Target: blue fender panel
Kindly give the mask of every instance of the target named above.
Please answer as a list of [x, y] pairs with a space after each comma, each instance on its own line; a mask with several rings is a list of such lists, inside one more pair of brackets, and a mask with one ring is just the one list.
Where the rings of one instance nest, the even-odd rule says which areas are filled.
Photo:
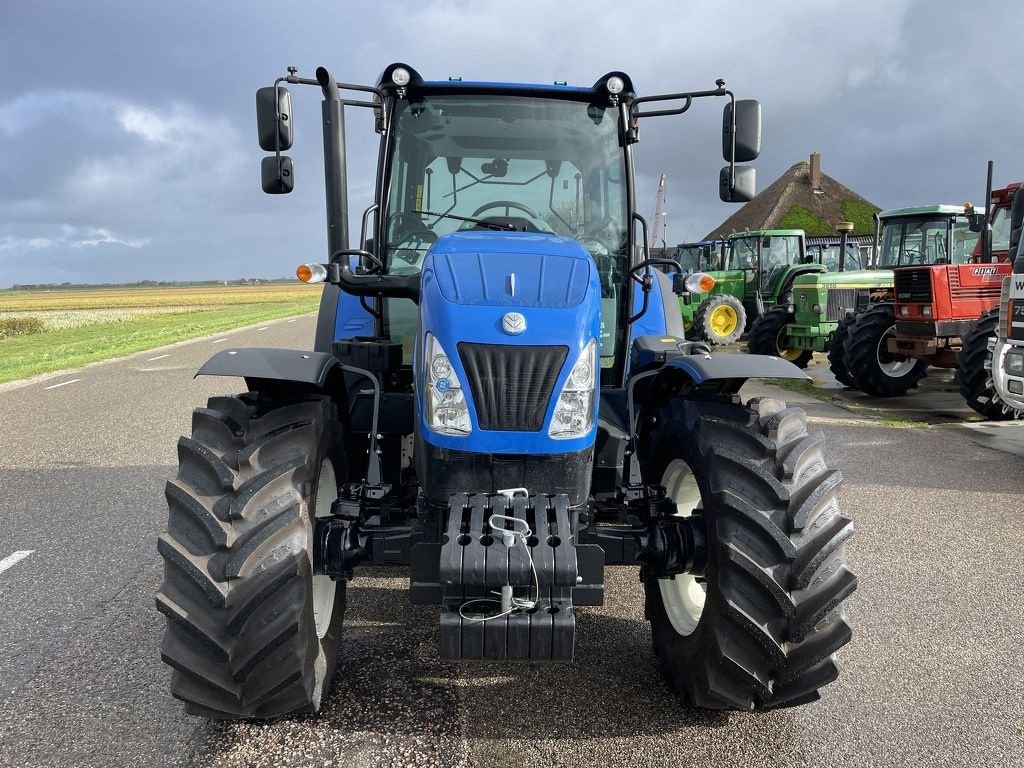
[[296, 382], [323, 386], [331, 370], [339, 361], [332, 355], [320, 352], [271, 348], [239, 348], [221, 350], [200, 368], [196, 375], [235, 376], [251, 379], [264, 379]]
[[773, 356], [742, 354], [720, 354], [718, 355], [686, 355], [672, 358], [666, 361], [664, 368], [674, 367], [682, 370], [698, 385], [709, 380], [765, 378], [785, 378], [810, 380], [810, 377], [795, 365], [781, 358]]

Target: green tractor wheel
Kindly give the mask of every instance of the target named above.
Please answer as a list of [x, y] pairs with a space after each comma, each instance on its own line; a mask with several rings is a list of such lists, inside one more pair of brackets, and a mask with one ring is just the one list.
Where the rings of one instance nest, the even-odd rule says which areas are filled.
[[829, 342], [828, 351], [828, 358], [831, 371], [839, 383], [847, 387], [855, 387], [845, 361], [845, 344], [849, 335], [849, 331], [856, 319], [856, 314], [849, 313], [839, 322]]
[[769, 310], [756, 320], [751, 328], [748, 343], [748, 351], [753, 354], [770, 355], [780, 357], [795, 364], [798, 368], [806, 368], [813, 356], [813, 350], [807, 350], [787, 347], [785, 330], [792, 317], [787, 306], [778, 306]]
[[746, 312], [741, 302], [733, 296], [725, 294], [717, 294], [708, 299], [700, 305], [694, 317], [694, 326], [699, 339], [713, 345], [725, 345], [737, 341], [743, 333], [746, 323]]
[[928, 363], [915, 359], [893, 355], [887, 348], [887, 340], [895, 334], [895, 312], [892, 304], [884, 303], [875, 306], [857, 315], [849, 330], [844, 346], [844, 359], [854, 387], [873, 397], [888, 397], [904, 395], [918, 384], [927, 374]]

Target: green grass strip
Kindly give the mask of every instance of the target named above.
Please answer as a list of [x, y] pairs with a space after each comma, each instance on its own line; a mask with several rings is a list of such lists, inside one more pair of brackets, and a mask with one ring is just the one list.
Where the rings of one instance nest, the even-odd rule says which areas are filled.
[[71, 329], [52, 330], [27, 336], [0, 339], [0, 383], [83, 365], [262, 322], [316, 311], [319, 297], [309, 301], [240, 305], [183, 313], [166, 313], [143, 315], [126, 322], [102, 323]]

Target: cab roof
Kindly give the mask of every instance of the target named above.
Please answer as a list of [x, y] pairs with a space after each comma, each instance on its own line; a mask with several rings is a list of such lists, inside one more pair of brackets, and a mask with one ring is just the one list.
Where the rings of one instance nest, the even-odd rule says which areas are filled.
[[917, 217], [931, 215], [948, 216], [964, 214], [964, 205], [946, 205], [932, 205], [900, 208], [881, 211], [878, 215], [880, 219], [903, 218]]
[[737, 239], [756, 236], [793, 236], [804, 237], [805, 231], [798, 229], [779, 229], [777, 230], [753, 230], [733, 233], [728, 236], [729, 240]]
[[410, 76], [407, 88], [413, 92], [440, 94], [463, 93], [487, 93], [511, 95], [538, 96], [550, 98], [583, 98], [591, 94], [605, 101], [610, 96], [605, 84], [611, 77], [616, 76], [622, 79], [624, 87], [619, 96], [624, 102], [630, 102], [636, 95], [631, 78], [622, 71], [607, 72], [590, 87], [570, 85], [561, 81], [549, 84], [462, 80], [461, 78], [450, 78], [446, 80], [425, 80], [415, 69], [399, 61], [386, 67], [379, 78], [378, 87], [383, 92], [394, 92], [398, 87], [392, 80], [392, 73], [399, 68], [407, 70]]

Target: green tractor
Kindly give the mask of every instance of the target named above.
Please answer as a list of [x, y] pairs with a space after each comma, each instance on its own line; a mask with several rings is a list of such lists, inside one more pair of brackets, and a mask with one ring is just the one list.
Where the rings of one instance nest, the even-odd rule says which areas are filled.
[[722, 345], [736, 342], [753, 321], [775, 308], [789, 305], [793, 282], [798, 275], [821, 272], [827, 268], [807, 255], [804, 232], [800, 230], [760, 230], [737, 233], [730, 236], [723, 247], [720, 263], [722, 268], [709, 273], [714, 279], [714, 286], [707, 292], [681, 298], [680, 302], [684, 325], [690, 327], [691, 336], [715, 345]]
[[870, 270], [855, 249], [849, 249], [835, 271], [802, 274], [793, 281], [791, 307], [778, 307], [764, 314], [751, 329], [748, 347], [752, 353], [777, 355], [805, 369], [815, 353], [826, 351], [838, 328], [845, 334], [850, 315], [874, 302], [890, 299], [893, 282], [891, 264]]
[[[894, 268], [904, 266], [961, 263], [970, 257], [976, 240], [950, 239], [946, 247], [948, 232], [964, 214], [963, 206], [931, 205], [880, 211], [876, 241], [880, 241], [874, 269], [861, 269], [856, 257], [848, 251], [845, 263], [834, 273], [801, 276], [794, 284], [794, 311], [787, 323], [763, 332], [764, 345], [751, 350], [766, 354], [768, 339], [774, 331], [776, 354], [804, 368], [814, 352], [827, 352], [831, 370], [839, 383], [848, 386], [856, 386], [846, 360], [846, 348], [852, 326], [860, 313], [879, 304], [893, 301]], [[888, 358], [880, 352], [877, 368], [894, 387], [901, 377], [920, 379], [927, 364], [909, 365], [901, 358]]]

